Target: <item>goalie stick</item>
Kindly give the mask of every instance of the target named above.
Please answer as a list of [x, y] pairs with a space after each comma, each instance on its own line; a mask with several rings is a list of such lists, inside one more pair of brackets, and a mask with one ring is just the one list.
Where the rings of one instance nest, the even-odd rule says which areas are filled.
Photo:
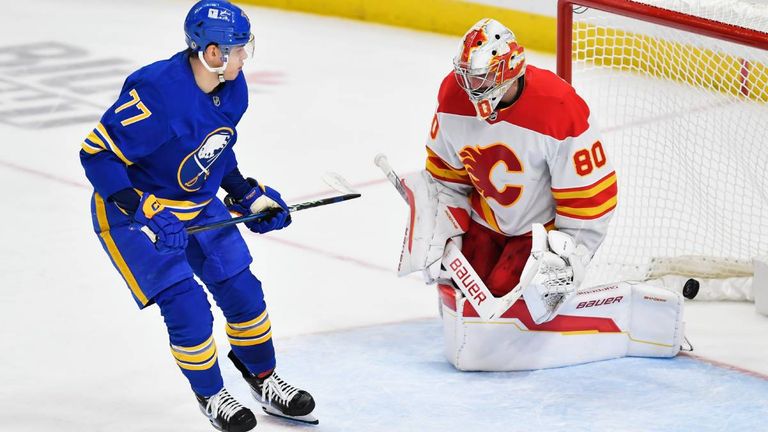
[[[457, 245], [452, 241], [448, 241], [442, 260], [442, 264], [454, 283], [462, 292], [481, 318], [489, 320], [498, 318], [516, 302], [523, 294], [524, 285], [522, 279], [510, 292], [499, 298], [495, 297], [489, 290]], [[373, 162], [379, 167], [399, 193], [408, 204], [407, 194], [402, 181], [392, 168], [384, 154], [377, 154]]]

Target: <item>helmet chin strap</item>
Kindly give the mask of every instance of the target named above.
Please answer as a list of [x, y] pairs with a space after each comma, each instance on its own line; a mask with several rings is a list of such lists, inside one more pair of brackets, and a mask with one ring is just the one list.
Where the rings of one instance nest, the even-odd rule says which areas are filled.
[[217, 74], [220, 84], [225, 82], [224, 76], [224, 72], [228, 64], [228, 56], [223, 57], [224, 61], [222, 66], [215, 68], [211, 67], [205, 60], [203, 51], [198, 51], [198, 55], [199, 59], [208, 71]]

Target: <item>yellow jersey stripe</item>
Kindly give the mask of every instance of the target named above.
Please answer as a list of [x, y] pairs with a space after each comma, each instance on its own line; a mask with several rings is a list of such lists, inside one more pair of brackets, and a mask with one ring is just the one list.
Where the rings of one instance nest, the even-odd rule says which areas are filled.
[[[180, 210], [193, 209], [205, 207], [207, 205], [213, 200], [209, 199], [203, 202], [198, 203], [191, 201], [187, 201], [167, 199], [166, 198], [156, 197], [158, 201], [166, 207], [173, 209]], [[143, 191], [138, 189], [134, 188], [134, 190], [139, 196], [143, 195]]]
[[94, 196], [98, 224], [101, 232], [99, 234], [102, 240], [107, 247], [108, 253], [132, 292], [142, 305], [146, 305], [148, 300], [142, 291], [131, 271], [121, 254], [111, 235], [106, 213], [106, 207], [103, 199], [97, 192]]
[[104, 151], [100, 148], [91, 146], [86, 142], [82, 142], [81, 145], [82, 150], [89, 154], [95, 154]]
[[[188, 221], [197, 217], [206, 205], [207, 206], [212, 200], [212, 198], [201, 203], [196, 203], [192, 201], [188, 201], [174, 200], [156, 197], [157, 201], [167, 208], [181, 221]], [[134, 188], [134, 190], [140, 197], [143, 193], [142, 191]]]
[[616, 206], [617, 202], [617, 197], [613, 197], [601, 205], [599, 206], [588, 208], [583, 208], [565, 207], [557, 206], [556, 209], [557, 212], [566, 216], [573, 215], [577, 216], [588, 217], [598, 215], [606, 211], [611, 208]]
[[481, 196], [477, 198], [479, 198], [479, 202], [483, 212], [482, 216], [485, 221], [497, 232], [502, 233], [502, 231], [499, 226], [496, 220], [494, 212], [484, 198]]
[[117, 146], [111, 138], [102, 124], [98, 122], [97, 127], [98, 133], [102, 136], [109, 146], [110, 150], [127, 165], [132, 165], [133, 163], [124, 156], [121, 150]]
[[571, 191], [558, 192], [554, 190], [552, 192], [553, 197], [557, 200], [580, 198], [590, 198], [596, 196], [601, 192], [615, 184], [617, 180], [617, 178], [614, 171], [610, 176], [599, 182], [591, 188], [583, 190]]
[[91, 131], [87, 137], [86, 136], [86, 141], [90, 141], [90, 143], [102, 148], [102, 149], [106, 150], [107, 148], [105, 144], [98, 136], [94, 131]]
[[430, 162], [428, 162], [426, 166], [427, 171], [434, 175], [438, 177], [445, 178], [451, 180], [455, 180], [460, 182], [469, 183], [469, 179], [468, 175], [455, 171], [447, 169], [443, 169], [439, 168]]

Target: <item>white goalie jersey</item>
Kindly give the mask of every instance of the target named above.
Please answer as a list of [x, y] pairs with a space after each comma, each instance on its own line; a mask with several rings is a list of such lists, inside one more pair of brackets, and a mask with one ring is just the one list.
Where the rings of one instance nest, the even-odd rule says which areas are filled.
[[533, 223], [541, 223], [572, 235], [577, 243], [584, 244], [593, 254], [603, 240], [609, 220], [617, 203], [616, 174], [606, 154], [586, 103], [576, 94], [572, 87], [552, 73], [529, 65], [526, 70], [523, 90], [518, 100], [511, 106], [495, 112], [485, 121], [478, 120], [473, 106], [451, 73], [443, 80], [439, 93], [437, 111], [433, 119], [427, 144], [427, 172], [445, 185], [468, 195], [474, 220], [489, 228], [508, 236], [529, 234]]

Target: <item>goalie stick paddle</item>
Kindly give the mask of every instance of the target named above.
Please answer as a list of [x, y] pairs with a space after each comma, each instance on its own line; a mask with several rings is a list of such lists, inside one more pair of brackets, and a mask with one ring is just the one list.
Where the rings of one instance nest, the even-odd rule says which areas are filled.
[[333, 172], [325, 172], [322, 177], [323, 181], [329, 186], [338, 192], [345, 194], [354, 194], [358, 192], [349, 184], [349, 182], [338, 174]]
[[[507, 294], [500, 298], [495, 297], [490, 291], [454, 242], [448, 241], [442, 261], [446, 271], [454, 282], [477, 312], [480, 317], [487, 320], [494, 319], [500, 316], [516, 301], [523, 295], [523, 286], [519, 284]], [[406, 191], [399, 177], [389, 163], [387, 157], [383, 154], [377, 154], [373, 162], [381, 169], [406, 202], [408, 202]]]

